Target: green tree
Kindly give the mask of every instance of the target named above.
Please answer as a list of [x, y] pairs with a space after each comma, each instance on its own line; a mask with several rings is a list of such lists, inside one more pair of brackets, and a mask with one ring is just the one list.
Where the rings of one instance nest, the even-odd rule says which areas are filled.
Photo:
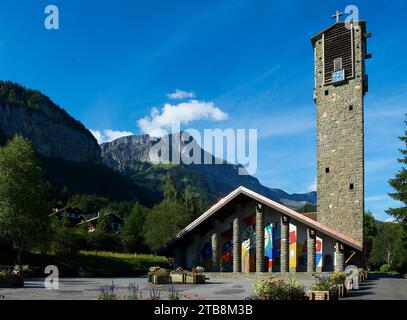
[[138, 203], [136, 203], [130, 213], [126, 216], [124, 220], [124, 224], [121, 233], [121, 239], [123, 247], [127, 252], [141, 252], [145, 250], [144, 240], [143, 233], [143, 228], [147, 214], [147, 208]]
[[18, 251], [17, 263], [22, 264], [22, 259], [21, 255], [22, 251], [31, 247], [36, 247], [41, 246], [47, 239], [44, 235], [44, 231], [49, 225], [49, 219], [48, 215], [51, 211], [50, 205], [47, 199], [47, 189], [45, 184], [42, 180], [42, 173], [36, 159], [35, 154], [30, 142], [18, 134], [4, 147], [0, 148], [0, 233], [2, 237], [10, 241]]
[[68, 202], [68, 206], [75, 207], [76, 207], [83, 211], [84, 213], [89, 214], [95, 214], [105, 207], [109, 204], [109, 200], [106, 198], [102, 196], [96, 195], [76, 194], [70, 198]]
[[198, 217], [198, 216], [202, 214], [203, 209], [202, 202], [200, 198], [198, 193], [194, 192], [194, 191], [191, 187], [187, 187], [184, 192], [183, 197], [183, 202], [185, 209], [187, 212], [189, 216], [189, 220], [191, 221]]
[[364, 221], [363, 219], [364, 227], [364, 242], [363, 251], [365, 262], [367, 266], [370, 266], [370, 259], [373, 241], [374, 239], [377, 235], [378, 230], [377, 229], [377, 224], [376, 220], [375, 220], [372, 212], [368, 211], [364, 213]]
[[168, 201], [175, 202], [179, 200], [179, 193], [175, 182], [169, 173], [168, 172], [165, 176], [164, 181], [164, 186], [163, 191], [164, 199]]
[[108, 216], [103, 211], [99, 213], [99, 217], [97, 220], [95, 231], [89, 233], [88, 240], [89, 245], [96, 251], [107, 250], [118, 250], [118, 240], [116, 236], [112, 231], [108, 220]]
[[316, 212], [316, 205], [308, 203], [306, 203], [303, 207], [298, 210], [298, 212], [303, 213], [309, 213]]
[[[396, 192], [389, 194], [392, 198], [401, 202], [402, 206], [398, 208], [388, 208], [387, 213], [395, 217], [399, 221], [407, 223], [407, 169], [403, 166], [393, 179], [389, 179], [389, 184], [394, 188]], [[405, 145], [406, 149], [399, 149], [400, 153], [402, 154], [402, 158], [397, 160], [404, 165], [407, 164], [407, 131], [405, 131], [404, 136], [398, 137]], [[407, 125], [407, 120], [403, 122]]]
[[173, 201], [163, 200], [160, 204], [154, 206], [147, 218], [144, 227], [144, 235], [146, 244], [154, 251], [161, 247], [166, 241], [170, 239], [184, 227], [189, 223], [189, 216], [184, 207], [181, 203]]
[[52, 248], [55, 254], [62, 256], [75, 256], [84, 245], [85, 241], [81, 230], [75, 227], [70, 226], [66, 216], [62, 221], [57, 217], [55, 217], [52, 222], [53, 237], [52, 244]]
[[386, 222], [378, 229], [377, 236], [373, 240], [372, 250], [371, 255], [371, 260], [374, 264], [379, 265], [384, 263], [391, 266], [399, 265], [402, 261], [404, 255], [404, 251], [402, 243], [403, 239], [403, 226], [397, 223]]
[[164, 200], [153, 208], [146, 218], [143, 230], [146, 244], [154, 251], [161, 247], [164, 243], [175, 235], [202, 213], [202, 201], [198, 193], [195, 192], [191, 187], [187, 187], [183, 193], [180, 192], [171, 176], [168, 173], [165, 178], [163, 192], [164, 196]]

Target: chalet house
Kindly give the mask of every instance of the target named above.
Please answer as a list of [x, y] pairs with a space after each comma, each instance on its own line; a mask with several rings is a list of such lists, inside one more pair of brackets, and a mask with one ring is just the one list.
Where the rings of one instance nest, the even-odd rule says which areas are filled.
[[60, 209], [56, 208], [54, 210], [49, 216], [50, 217], [55, 217], [55, 216], [61, 220], [67, 219], [68, 223], [72, 226], [76, 226], [77, 225], [86, 219], [86, 214], [78, 208], [76, 207], [65, 207]]
[[[117, 233], [120, 231], [123, 226], [123, 219], [119, 216], [112, 212], [111, 212], [103, 214], [107, 217], [110, 228], [112, 232]], [[88, 227], [88, 232], [90, 233], [95, 231], [97, 227], [97, 223], [101, 213], [99, 212], [98, 211], [98, 215], [89, 219], [83, 221], [78, 224], [78, 226], [80, 226], [86, 224]]]

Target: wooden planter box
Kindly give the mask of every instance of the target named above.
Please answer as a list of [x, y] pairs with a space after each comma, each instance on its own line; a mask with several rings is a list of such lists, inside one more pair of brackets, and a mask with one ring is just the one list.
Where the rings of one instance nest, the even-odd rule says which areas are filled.
[[344, 297], [346, 294], [346, 289], [344, 284], [338, 284], [336, 285], [338, 289], [338, 294], [340, 298]]
[[170, 275], [171, 279], [171, 283], [185, 283], [186, 274], [184, 273], [175, 273]]
[[7, 279], [1, 278], [0, 279], [0, 287], [23, 287], [24, 285], [24, 279], [22, 276], [14, 275], [10, 275], [12, 276], [5, 278]]
[[187, 274], [185, 278], [185, 283], [194, 284], [201, 284], [205, 283], [205, 275], [201, 274]]
[[338, 289], [331, 289], [333, 290], [325, 291], [308, 291], [308, 295], [310, 300], [338, 300], [339, 298]]
[[171, 279], [169, 276], [164, 276], [152, 275], [151, 283], [152, 282], [154, 284], [169, 284]]

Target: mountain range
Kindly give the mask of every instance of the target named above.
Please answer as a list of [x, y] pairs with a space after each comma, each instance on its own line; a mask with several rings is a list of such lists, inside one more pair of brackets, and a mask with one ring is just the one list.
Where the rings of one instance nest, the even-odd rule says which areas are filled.
[[[20, 85], [7, 81], [0, 81], [0, 145], [18, 133], [29, 139], [37, 153], [44, 168], [46, 178], [60, 191], [64, 188], [70, 189], [71, 193], [99, 194], [107, 196], [114, 200], [135, 199], [150, 206], [160, 201], [162, 197], [162, 178], [169, 172], [180, 188], [191, 187], [200, 194], [205, 203], [209, 204], [226, 195], [239, 186], [244, 186], [293, 209], [299, 209], [307, 203], [316, 204], [316, 192], [290, 194], [282, 190], [263, 186], [256, 177], [248, 175], [239, 175], [240, 165], [232, 164], [218, 159], [219, 164], [215, 163], [215, 157], [202, 149], [192, 137], [186, 142], [171, 136], [160, 138], [176, 141], [175, 145], [170, 144], [161, 151], [170, 155], [168, 162], [157, 162], [157, 159], [150, 157], [151, 148], [160, 141], [147, 135], [137, 135], [122, 137], [116, 140], [99, 145], [89, 130], [81, 123], [39, 91], [27, 89]], [[200, 153], [201, 158], [206, 157], [212, 159], [212, 164], [175, 164], [171, 157], [180, 155], [188, 144], [194, 144], [193, 150]], [[168, 152], [174, 148], [175, 153]]]

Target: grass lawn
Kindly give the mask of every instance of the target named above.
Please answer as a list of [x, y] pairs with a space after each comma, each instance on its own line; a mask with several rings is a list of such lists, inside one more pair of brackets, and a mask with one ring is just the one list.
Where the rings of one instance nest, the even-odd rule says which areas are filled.
[[[77, 276], [80, 267], [86, 267], [97, 276], [132, 276], [145, 274], [151, 266], [159, 266], [169, 268], [170, 264], [166, 258], [161, 256], [155, 256], [151, 254], [135, 254], [87, 251], [80, 251], [79, 254], [73, 257], [62, 257], [51, 254], [44, 255], [39, 253], [25, 252], [23, 256], [23, 264], [28, 264], [38, 275], [42, 275], [46, 265], [57, 265], [61, 276]], [[0, 255], [0, 265], [15, 265], [15, 255]]]

